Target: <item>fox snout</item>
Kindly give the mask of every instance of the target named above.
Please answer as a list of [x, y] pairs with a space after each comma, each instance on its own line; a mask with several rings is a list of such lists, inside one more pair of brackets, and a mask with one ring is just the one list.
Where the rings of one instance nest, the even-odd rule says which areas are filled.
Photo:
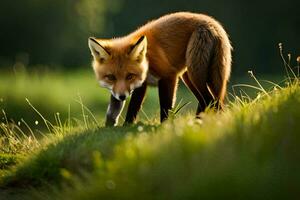
[[126, 100], [126, 99], [130, 94], [127, 92], [123, 94], [113, 94], [113, 95], [117, 100], [122, 101]]
[[126, 98], [130, 96], [130, 89], [127, 85], [125, 81], [120, 81], [116, 82], [111, 91], [113, 96], [118, 100], [120, 101], [124, 101]]

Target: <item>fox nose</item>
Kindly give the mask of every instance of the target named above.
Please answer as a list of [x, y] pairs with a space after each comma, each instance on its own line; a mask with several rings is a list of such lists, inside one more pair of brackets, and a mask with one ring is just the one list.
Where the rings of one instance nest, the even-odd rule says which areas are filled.
[[126, 95], [120, 95], [119, 98], [122, 102], [123, 101], [126, 99]]

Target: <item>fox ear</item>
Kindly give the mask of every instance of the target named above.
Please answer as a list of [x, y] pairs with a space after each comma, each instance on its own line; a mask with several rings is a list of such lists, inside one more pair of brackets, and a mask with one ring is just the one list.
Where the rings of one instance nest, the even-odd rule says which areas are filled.
[[92, 56], [93, 54], [94, 59], [99, 59], [101, 61], [108, 60], [106, 59], [110, 58], [110, 53], [97, 41], [94, 37], [90, 37], [88, 41], [88, 43]]
[[135, 60], [140, 61], [145, 57], [147, 49], [147, 40], [146, 36], [142, 36], [131, 48], [131, 50], [129, 54], [132, 59]]

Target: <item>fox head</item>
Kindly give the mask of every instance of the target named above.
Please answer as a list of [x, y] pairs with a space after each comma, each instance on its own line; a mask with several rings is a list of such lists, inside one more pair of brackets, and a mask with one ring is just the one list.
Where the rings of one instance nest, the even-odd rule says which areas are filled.
[[125, 100], [132, 92], [135, 89], [141, 86], [145, 80], [147, 75], [148, 69], [148, 62], [146, 57], [147, 45], [147, 40], [146, 36], [143, 36], [138, 39], [134, 41], [125, 42], [121, 39], [117, 39], [105, 40], [97, 39], [90, 37], [88, 41], [89, 47], [91, 51], [93, 58], [93, 67], [95, 74], [100, 86], [104, 87], [110, 90], [113, 96], [117, 99], [121, 101]]

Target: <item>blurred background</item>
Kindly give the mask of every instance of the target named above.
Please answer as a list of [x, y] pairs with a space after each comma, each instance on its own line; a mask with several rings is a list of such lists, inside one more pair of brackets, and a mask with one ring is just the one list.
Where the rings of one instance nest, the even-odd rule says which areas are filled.
[[9, 68], [18, 61], [27, 66], [48, 65], [70, 69], [86, 66], [90, 63], [90, 55], [87, 45], [87, 37], [92, 36], [107, 38], [125, 35], [134, 30], [148, 21], [170, 12], [181, 11], [189, 11], [203, 13], [213, 16], [223, 24], [230, 36], [234, 47], [234, 57], [233, 70], [234, 74], [245, 74], [249, 68], [260, 73], [270, 73], [280, 72], [278, 50], [277, 46], [280, 41], [284, 44], [286, 51], [300, 55], [300, 15], [299, 11], [300, 1], [296, 0], [276, 1], [270, 0], [262, 1], [254, 0], [250, 1], [228, 0], [171, 0], [141, 0], [137, 1], [129, 0], [26, 0], [20, 1], [2, 0], [0, 8], [1, 15], [0, 20], [0, 62], [1, 68]]
[[[296, 66], [296, 57], [300, 55], [300, 11], [300, 0], [275, 1], [271, 0], [260, 1], [256, 0], [247, 1], [231, 0], [174, 0], [170, 1], [164, 0], [56, 0], [24, 0], [20, 1], [2, 0], [0, 4], [0, 45], [0, 107], [14, 118], [19, 119], [26, 115], [29, 120], [33, 118], [26, 103], [25, 98], [31, 100], [41, 112], [52, 115], [56, 110], [67, 114], [68, 106], [80, 93], [88, 106], [101, 115], [105, 112], [109, 94], [98, 88], [97, 84], [90, 66], [91, 58], [86, 39], [90, 36], [102, 38], [108, 38], [126, 35], [150, 20], [171, 12], [182, 11], [188, 11], [207, 14], [212, 16], [222, 23], [230, 36], [234, 48], [233, 59], [233, 71], [231, 83], [239, 82], [241, 77], [247, 76], [247, 71], [252, 70], [257, 74], [272, 76], [281, 75], [285, 72], [279, 55], [278, 43], [283, 42], [285, 53], [292, 53], [292, 61]], [[15, 72], [21, 71], [32, 71], [26, 75]], [[36, 72], [41, 69], [46, 70], [43, 74]], [[157, 100], [155, 96], [150, 95], [150, 99]], [[61, 71], [57, 75], [54, 71]], [[11, 71], [13, 75], [8, 75]]]

